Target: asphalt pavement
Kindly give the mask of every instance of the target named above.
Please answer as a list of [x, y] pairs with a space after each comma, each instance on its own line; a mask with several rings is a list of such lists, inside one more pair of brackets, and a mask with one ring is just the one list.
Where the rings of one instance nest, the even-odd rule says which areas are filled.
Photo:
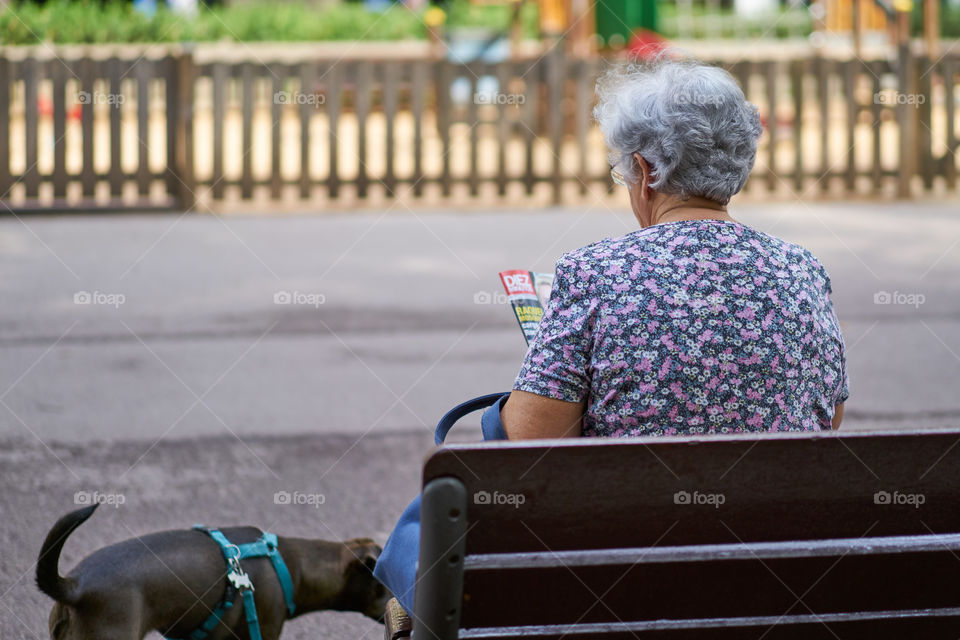
[[[497, 272], [508, 267], [550, 270], [561, 252], [636, 228], [629, 210], [594, 209], [478, 212], [439, 211], [219, 217], [195, 214], [0, 218], [0, 474], [0, 638], [45, 638], [49, 602], [32, 584], [33, 565], [41, 540], [55, 519], [95, 492], [115, 498], [70, 540], [63, 557], [64, 570], [98, 546], [150, 531], [205, 524], [252, 524], [283, 534], [337, 539], [367, 534], [382, 541], [417, 485], [421, 459], [430, 450], [432, 426], [445, 409], [468, 397], [509, 388], [525, 351], [522, 336], [500, 294]], [[852, 392], [843, 429], [940, 428], [960, 423], [960, 218], [956, 202], [734, 204], [730, 212], [745, 223], [809, 247], [831, 272], [835, 302], [846, 340]], [[321, 613], [290, 622], [284, 638], [377, 638], [382, 627], [357, 614]], [[277, 491], [309, 497], [294, 505], [276, 499]], [[476, 437], [474, 422], [459, 437]]]

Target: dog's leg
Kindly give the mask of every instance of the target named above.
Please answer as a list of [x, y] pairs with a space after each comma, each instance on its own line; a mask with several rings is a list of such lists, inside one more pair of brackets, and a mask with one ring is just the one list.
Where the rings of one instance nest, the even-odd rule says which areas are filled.
[[142, 640], [150, 630], [144, 616], [143, 603], [138, 593], [128, 593], [101, 594], [88, 600], [81, 609], [74, 609], [70, 612], [69, 633], [63, 636], [61, 640]]
[[279, 640], [284, 621], [282, 620], [266, 622], [262, 621], [260, 627], [262, 640]]
[[84, 616], [73, 620], [66, 635], [61, 636], [63, 640], [142, 640], [147, 633], [139, 629], [136, 621], [126, 620], [94, 619], [90, 616]]

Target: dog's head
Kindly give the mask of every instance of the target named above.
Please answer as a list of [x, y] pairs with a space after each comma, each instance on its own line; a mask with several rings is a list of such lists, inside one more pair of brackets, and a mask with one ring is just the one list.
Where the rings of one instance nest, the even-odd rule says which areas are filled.
[[343, 588], [341, 594], [341, 602], [344, 610], [357, 611], [379, 622], [383, 620], [386, 604], [392, 595], [373, 575], [373, 570], [382, 549], [368, 537], [344, 541], [342, 562], [343, 572]]

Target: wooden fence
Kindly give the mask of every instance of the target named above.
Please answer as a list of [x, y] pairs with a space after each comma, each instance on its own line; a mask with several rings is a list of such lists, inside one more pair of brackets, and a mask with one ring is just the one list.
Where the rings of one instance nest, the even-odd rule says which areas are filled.
[[[200, 60], [188, 51], [151, 58], [35, 57], [0, 54], [0, 146], [0, 210], [176, 209], [235, 204], [298, 202], [312, 207], [342, 206], [346, 203], [433, 198], [449, 202], [540, 197], [555, 203], [606, 191], [611, 187], [602, 139], [592, 122], [593, 87], [605, 61], [570, 59], [557, 54], [496, 64], [463, 65], [427, 59], [262, 61], [252, 60]], [[957, 55], [931, 61], [901, 53], [908, 62], [813, 59], [716, 62], [730, 70], [759, 109], [766, 128], [746, 191], [787, 198], [811, 195], [900, 197], [956, 190], [956, 119]]]

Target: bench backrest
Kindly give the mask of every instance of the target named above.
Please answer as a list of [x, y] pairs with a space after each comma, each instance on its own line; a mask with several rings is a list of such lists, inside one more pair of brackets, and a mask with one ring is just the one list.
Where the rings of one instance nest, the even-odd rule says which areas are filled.
[[581, 637], [825, 639], [883, 637], [960, 638], [960, 431], [877, 434], [853, 433], [686, 438], [590, 439], [450, 445], [437, 450], [425, 461], [421, 543], [414, 638]]

